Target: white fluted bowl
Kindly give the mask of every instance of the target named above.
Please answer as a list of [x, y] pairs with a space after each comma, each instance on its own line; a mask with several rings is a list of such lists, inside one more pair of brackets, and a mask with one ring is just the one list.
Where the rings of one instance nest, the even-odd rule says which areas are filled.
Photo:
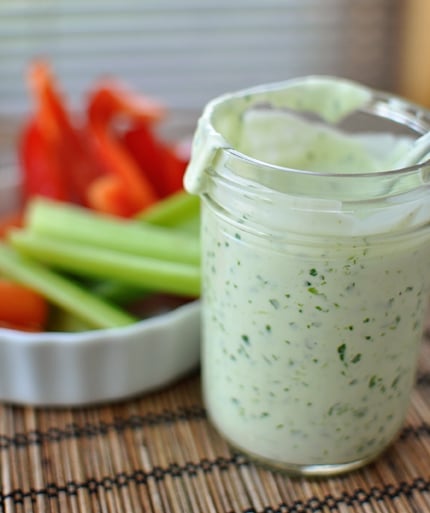
[[[115, 401], [147, 392], [170, 384], [197, 368], [199, 363], [200, 327], [200, 301], [193, 301], [161, 314], [126, 327], [96, 330], [76, 333], [28, 333], [0, 328], [0, 401], [41, 406], [78, 406], [109, 401]], [[0, 174], [0, 214], [12, 209], [18, 197], [19, 186], [13, 173], [3, 170]]]

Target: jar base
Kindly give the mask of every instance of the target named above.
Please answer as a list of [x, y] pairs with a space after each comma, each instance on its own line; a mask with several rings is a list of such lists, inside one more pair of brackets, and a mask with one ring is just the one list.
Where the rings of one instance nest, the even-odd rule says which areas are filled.
[[323, 464], [306, 464], [286, 463], [263, 457], [244, 448], [228, 439], [225, 435], [221, 434], [230, 447], [235, 451], [239, 452], [245, 457], [249, 457], [254, 463], [272, 471], [280, 472], [292, 477], [317, 477], [321, 478], [334, 476], [348, 473], [361, 468], [376, 460], [388, 447], [392, 442], [377, 452], [367, 457], [343, 463]]

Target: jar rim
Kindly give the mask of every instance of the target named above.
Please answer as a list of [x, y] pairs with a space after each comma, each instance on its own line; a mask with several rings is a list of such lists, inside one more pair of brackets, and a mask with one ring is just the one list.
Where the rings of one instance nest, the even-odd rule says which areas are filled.
[[418, 164], [399, 168], [374, 172], [370, 171], [361, 173], [349, 173], [323, 172], [300, 169], [273, 164], [262, 160], [257, 159], [239, 151], [229, 147], [226, 147], [221, 149], [233, 157], [244, 161], [252, 165], [254, 165], [283, 172], [293, 173], [300, 176], [306, 176], [310, 177], [314, 176], [324, 178], [354, 179], [365, 178], [394, 177], [398, 175], [409, 174], [422, 171], [422, 169], [430, 166], [430, 158]]
[[[219, 96], [207, 104], [199, 120], [193, 141], [191, 158], [184, 177], [184, 186], [187, 191], [194, 194], [202, 194], [210, 188], [213, 180], [225, 180], [240, 187], [263, 187], [276, 193], [334, 199], [338, 201], [365, 201], [403, 194], [430, 185], [430, 157], [425, 153], [421, 162], [411, 165], [396, 165], [398, 157], [402, 157], [422, 135], [430, 132], [430, 111], [394, 94], [375, 90], [350, 80], [328, 76], [312, 75], [284, 81], [260, 85]], [[363, 144], [361, 150], [354, 155], [358, 158], [353, 168], [343, 170], [342, 158], [348, 158], [348, 145], [342, 155], [337, 156], [336, 169], [329, 157], [326, 161], [324, 169], [288, 166], [278, 157], [271, 162], [264, 158], [238, 143], [243, 124], [243, 115], [262, 107], [295, 116], [297, 112], [311, 126], [307, 117], [316, 115], [322, 129], [335, 130], [330, 143], [335, 145], [338, 135], [355, 136], [382, 134], [391, 138], [397, 146], [391, 156], [391, 142], [384, 142], [384, 147], [379, 149], [378, 157], [371, 155]], [[287, 118], [282, 121], [281, 129], [291, 121]], [[267, 133], [267, 141], [272, 143], [271, 134]]]
[[[308, 82], [319, 82], [329, 84], [337, 83], [349, 87], [359, 87], [364, 96], [368, 95], [368, 102], [357, 108], [357, 112], [371, 114], [408, 128], [415, 133], [418, 137], [430, 131], [430, 111], [424, 107], [409, 101], [397, 95], [363, 86], [349, 80], [327, 75], [310, 75], [302, 77], [260, 85], [225, 94], [213, 99], [206, 107], [202, 118], [216, 139], [223, 141], [219, 149], [226, 152], [235, 158], [243, 160], [251, 164], [266, 167], [274, 170], [309, 176], [345, 178], [385, 177], [420, 171], [422, 168], [430, 165], [430, 157], [419, 163], [392, 169], [384, 169], [380, 171], [352, 172], [347, 173], [314, 171], [279, 165], [255, 158], [231, 146], [220, 130], [216, 128], [216, 117], [221, 109], [228, 109], [230, 105], [241, 100], [248, 101], [266, 97], [285, 91], [290, 88], [303, 86]], [[244, 108], [237, 111], [244, 112]]]

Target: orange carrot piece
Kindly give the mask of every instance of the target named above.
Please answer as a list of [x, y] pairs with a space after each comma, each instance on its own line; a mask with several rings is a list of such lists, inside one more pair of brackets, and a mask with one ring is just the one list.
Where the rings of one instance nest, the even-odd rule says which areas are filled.
[[0, 325], [6, 327], [13, 327], [27, 331], [42, 331], [45, 327], [47, 322], [49, 309], [48, 303], [45, 298], [36, 292], [22, 285], [7, 279], [0, 279]]

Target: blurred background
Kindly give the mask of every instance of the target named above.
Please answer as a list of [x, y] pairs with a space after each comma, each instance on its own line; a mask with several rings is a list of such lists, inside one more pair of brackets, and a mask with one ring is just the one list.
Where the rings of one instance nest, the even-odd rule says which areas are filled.
[[71, 106], [79, 109], [83, 96], [100, 76], [112, 75], [124, 81], [133, 89], [159, 99], [171, 109], [183, 131], [193, 130], [196, 118], [207, 101], [220, 93], [264, 82], [282, 80], [307, 74], [333, 74], [357, 80], [374, 87], [400, 93], [422, 103], [430, 104], [430, 69], [426, 56], [430, 0], [221, 0], [61, 0], [0, 0], [0, 121], [20, 117], [29, 110], [29, 97], [25, 80], [28, 63], [36, 56], [49, 59]]

